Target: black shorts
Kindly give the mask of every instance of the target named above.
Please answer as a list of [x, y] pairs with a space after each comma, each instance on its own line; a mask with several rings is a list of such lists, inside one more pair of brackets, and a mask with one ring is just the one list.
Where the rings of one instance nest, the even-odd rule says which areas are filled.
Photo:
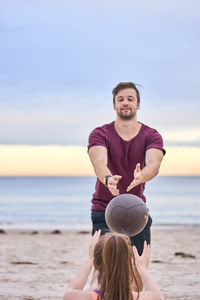
[[[146, 240], [149, 245], [151, 241], [151, 237], [150, 228], [152, 223], [152, 219], [150, 215], [149, 216], [147, 224], [143, 230], [138, 234], [134, 236], [130, 237], [131, 241], [131, 244], [136, 246], [137, 249], [140, 256], [142, 254], [143, 250], [144, 241]], [[105, 216], [105, 211], [92, 211], [91, 216], [92, 221], [93, 225], [92, 230], [92, 236], [97, 230], [101, 229], [101, 235], [104, 235], [105, 233], [110, 231], [106, 223]]]

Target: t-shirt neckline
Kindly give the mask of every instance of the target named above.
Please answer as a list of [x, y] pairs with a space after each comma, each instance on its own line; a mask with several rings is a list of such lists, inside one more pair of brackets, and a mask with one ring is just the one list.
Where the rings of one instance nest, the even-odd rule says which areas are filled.
[[129, 140], [124, 140], [118, 133], [115, 127], [115, 121], [113, 121], [112, 124], [114, 131], [119, 138], [124, 142], [127, 142], [128, 143], [132, 141], [136, 138], [138, 137], [142, 130], [144, 126], [144, 124], [138, 121], [138, 123], [140, 123], [142, 125], [139, 131], [136, 135], [137, 136], [135, 136]]

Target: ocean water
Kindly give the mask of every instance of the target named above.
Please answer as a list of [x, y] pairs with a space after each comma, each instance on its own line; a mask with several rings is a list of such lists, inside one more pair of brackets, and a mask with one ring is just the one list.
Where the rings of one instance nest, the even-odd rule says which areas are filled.
[[[0, 228], [44, 228], [86, 230], [91, 230], [91, 221], [90, 216], [91, 200], [95, 185], [96, 177], [0, 177]], [[200, 225], [200, 176], [158, 176], [146, 184], [145, 194], [147, 198], [147, 205], [153, 220], [154, 224], [181, 224]]]

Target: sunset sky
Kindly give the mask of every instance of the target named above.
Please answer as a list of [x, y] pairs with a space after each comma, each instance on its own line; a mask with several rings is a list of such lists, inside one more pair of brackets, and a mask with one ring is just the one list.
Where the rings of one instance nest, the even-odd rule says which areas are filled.
[[87, 153], [88, 134], [96, 127], [115, 120], [115, 114], [112, 107], [112, 88], [121, 81], [131, 81], [140, 84], [139, 88], [141, 95], [141, 108], [138, 115], [138, 120], [156, 129], [162, 134], [167, 152], [160, 173], [164, 175], [200, 175], [200, 123], [199, 118], [200, 104], [199, 97], [200, 75], [200, 62], [199, 58], [200, 48], [200, 21], [199, 16], [200, 2], [196, 0], [159, 1], [143, 0], [106, 1], [56, 0], [40, 0], [20, 1], [8, 0], [0, 3], [0, 55], [0, 176], [19, 175], [94, 175]]

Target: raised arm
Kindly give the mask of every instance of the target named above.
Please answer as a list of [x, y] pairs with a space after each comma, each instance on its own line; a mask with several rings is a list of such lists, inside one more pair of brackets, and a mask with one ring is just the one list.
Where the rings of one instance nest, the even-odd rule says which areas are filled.
[[108, 167], [107, 166], [107, 149], [103, 146], [94, 146], [89, 149], [89, 156], [92, 164], [94, 168], [95, 173], [99, 180], [103, 183], [104, 183], [104, 176], [109, 175], [113, 176], [112, 175], [112, 174]]
[[139, 256], [137, 250], [135, 246], [133, 246], [133, 251], [135, 260], [135, 264], [138, 271], [141, 277], [143, 283], [144, 289], [143, 293], [142, 291], [139, 298], [139, 299], [144, 300], [164, 300], [164, 297], [161, 291], [157, 286], [151, 277], [148, 272], [148, 268], [150, 256], [150, 245], [147, 245], [146, 241], [145, 240], [144, 245], [143, 252], [141, 256]]
[[81, 267], [79, 271], [69, 283], [68, 283], [65, 295], [64, 294], [63, 300], [71, 300], [76, 299], [76, 296], [80, 294], [81, 290], [83, 290], [84, 287], [88, 279], [88, 278], [93, 266], [93, 259], [94, 249], [97, 242], [100, 236], [101, 232], [101, 230], [97, 231], [96, 231], [94, 235], [91, 238], [89, 246], [89, 255], [88, 259], [85, 264]]
[[118, 175], [113, 175], [109, 169], [107, 165], [108, 161], [107, 154], [107, 149], [103, 146], [94, 146], [89, 149], [89, 156], [92, 164], [94, 168], [95, 173], [99, 180], [104, 184], [105, 184], [105, 176], [110, 176], [107, 180], [107, 186], [110, 191], [114, 196], [119, 195], [119, 191], [117, 187], [117, 185], [122, 176]]
[[134, 172], [134, 178], [130, 185], [127, 187], [127, 191], [129, 191], [134, 187], [140, 184], [148, 181], [155, 177], [159, 172], [159, 169], [163, 158], [163, 154], [162, 150], [153, 148], [151, 149], [146, 150], [145, 161], [146, 166], [142, 169], [140, 167], [140, 163], [137, 164], [135, 169]]

